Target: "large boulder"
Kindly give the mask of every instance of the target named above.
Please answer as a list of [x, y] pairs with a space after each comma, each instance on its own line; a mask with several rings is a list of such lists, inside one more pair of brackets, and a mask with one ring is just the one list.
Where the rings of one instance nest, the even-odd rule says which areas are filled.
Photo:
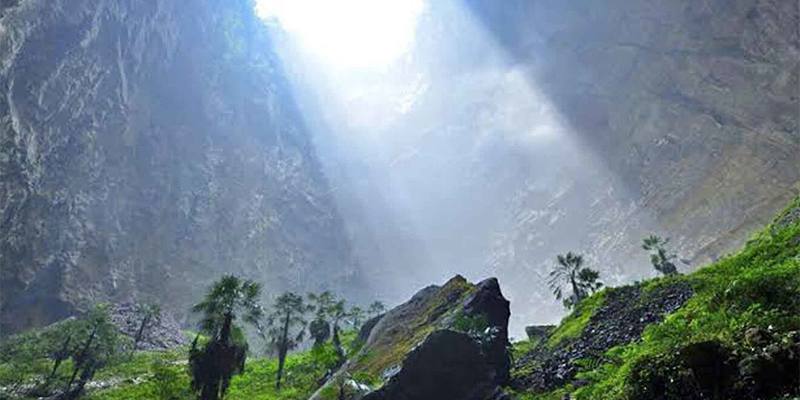
[[497, 391], [495, 370], [491, 362], [482, 351], [481, 346], [466, 333], [449, 330], [439, 330], [430, 334], [423, 343], [412, 351], [405, 359], [400, 370], [380, 389], [367, 395], [363, 400], [438, 400], [445, 399], [482, 400], [492, 398]]
[[464, 309], [464, 314], [475, 316], [483, 316], [486, 320], [488, 326], [497, 330], [483, 345], [487, 362], [494, 368], [496, 384], [504, 384], [508, 382], [511, 359], [507, 350], [509, 345], [508, 334], [508, 323], [510, 315], [510, 302], [503, 297], [497, 278], [490, 278], [479, 283], [476, 289], [466, 302]]
[[345, 376], [352, 377], [362, 383], [370, 384], [374, 390], [366, 399], [421, 399], [482, 400], [499, 398], [499, 386], [509, 381], [510, 356], [507, 349], [508, 337], [509, 302], [503, 296], [498, 283], [494, 277], [474, 285], [458, 275], [442, 286], [430, 286], [421, 290], [407, 302], [389, 311], [363, 334], [366, 338], [364, 346], [313, 396], [312, 400], [327, 399], [326, 394], [332, 393], [331, 386]]

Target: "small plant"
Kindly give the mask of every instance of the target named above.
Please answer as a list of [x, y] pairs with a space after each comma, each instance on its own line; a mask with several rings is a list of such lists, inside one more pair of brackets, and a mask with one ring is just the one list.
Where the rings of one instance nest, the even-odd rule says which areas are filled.
[[[565, 307], [570, 309], [582, 300], [602, 287], [604, 285], [599, 280], [599, 273], [592, 269], [583, 267], [584, 261], [583, 256], [569, 252], [564, 255], [558, 255], [556, 267], [550, 274], [550, 279], [549, 284], [557, 300], [562, 300]], [[564, 283], [568, 284], [571, 290], [571, 294], [565, 298], [562, 287]]]
[[181, 381], [180, 372], [171, 367], [168, 363], [157, 358], [152, 364], [150, 368], [153, 375], [152, 381], [153, 383], [153, 395], [160, 400], [177, 400], [186, 398], [188, 394], [187, 388], [183, 386]]
[[668, 252], [666, 248], [670, 240], [669, 237], [665, 239], [656, 235], [651, 235], [643, 239], [642, 248], [650, 253], [650, 257], [651, 263], [656, 270], [657, 271], [665, 275], [673, 275], [678, 273], [676, 266], [673, 261], [673, 260], [677, 259], [677, 255]]
[[345, 358], [345, 353], [341, 344], [340, 333], [340, 325], [345, 319], [349, 317], [344, 300], [340, 300], [334, 304], [330, 311], [330, 315], [332, 322], [332, 328], [333, 332], [332, 343], [339, 357], [340, 363], [343, 363]]
[[499, 327], [491, 326], [484, 315], [467, 315], [460, 312], [455, 318], [451, 326], [452, 329], [465, 333], [482, 346], [491, 344], [500, 332], [498, 328]]
[[361, 326], [366, 316], [365, 310], [358, 306], [354, 306], [349, 309], [348, 315], [348, 321], [354, 329], [359, 329]]
[[373, 301], [375, 302], [371, 303], [367, 310], [367, 315], [371, 318], [372, 318], [384, 313], [386, 311], [386, 307], [384, 303], [380, 301]]

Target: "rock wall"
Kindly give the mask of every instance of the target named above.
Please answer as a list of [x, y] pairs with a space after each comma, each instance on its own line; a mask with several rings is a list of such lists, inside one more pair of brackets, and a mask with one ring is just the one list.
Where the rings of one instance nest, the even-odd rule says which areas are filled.
[[640, 206], [653, 211], [660, 224], [684, 237], [677, 237], [684, 250], [697, 259], [712, 258], [739, 245], [749, 232], [767, 220], [799, 191], [800, 173], [800, 8], [797, 2], [776, 0], [729, 0], [651, 2], [618, 0], [607, 2], [516, 1], [506, 7], [495, 7], [489, 2], [477, 0], [469, 2], [504, 46], [529, 67], [531, 78], [557, 106], [587, 144], [626, 182], [628, 189], [641, 196]]
[[[572, 250], [584, 251], [610, 284], [653, 274], [639, 245], [642, 236], [651, 232], [672, 237], [672, 245], [691, 266], [679, 265], [685, 272], [734, 250], [800, 190], [800, 5], [795, 1], [767, 0], [683, 0], [662, 2], [618, 0], [600, 2], [588, 0], [571, 1], [545, 0], [504, 2], [503, 7], [486, 0], [468, 0], [469, 8], [527, 75], [530, 85], [539, 88], [560, 112], [586, 150], [597, 157], [598, 165], [585, 165], [583, 174], [560, 182], [557, 189], [538, 190], [523, 185], [508, 205], [511, 228], [500, 235], [489, 262], [497, 276], [529, 276], [530, 295], [522, 295], [513, 286], [508, 289], [515, 306], [538, 307], [548, 296], [537, 282], [545, 279], [553, 258], [542, 262], [542, 249], [561, 250], [564, 246], [553, 241], [561, 227], [571, 230]], [[615, 180], [593, 178], [604, 167], [613, 173]]]
[[166, 0], [21, 0], [0, 2], [0, 291], [0, 332], [4, 334], [30, 326], [46, 324], [100, 300], [126, 301], [135, 298], [155, 298], [181, 316], [207, 283], [225, 273], [235, 273], [263, 282], [267, 291], [290, 289], [309, 290], [324, 286], [336, 290], [358, 287], [358, 271], [309, 139], [266, 35], [248, 1], [207, 0], [185, 3]]

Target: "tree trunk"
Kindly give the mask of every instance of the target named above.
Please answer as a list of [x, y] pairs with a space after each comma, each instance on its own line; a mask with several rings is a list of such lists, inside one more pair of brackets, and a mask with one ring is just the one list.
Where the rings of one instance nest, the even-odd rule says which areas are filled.
[[338, 322], [334, 322], [332, 343], [334, 347], [335, 351], [337, 355], [337, 367], [343, 363], [345, 356], [344, 351], [342, 347], [339, 335], [339, 331]]
[[60, 365], [66, 357], [68, 353], [67, 352], [72, 336], [67, 336], [55, 358], [53, 367], [50, 373], [45, 382], [48, 383], [54, 378]]
[[291, 313], [287, 312], [285, 319], [282, 334], [279, 343], [279, 352], [278, 356], [279, 360], [276, 383], [276, 389], [279, 390], [280, 389], [281, 381], [282, 376], [286, 357], [288, 350], [288, 335], [290, 320]]
[[575, 304], [573, 305], [577, 305], [577, 302], [581, 300], [583, 296], [582, 296], [580, 292], [575, 278], [575, 274], [573, 272], [570, 276], [570, 280], [572, 287]]
[[87, 355], [90, 347], [95, 337], [98, 327], [94, 326], [92, 331], [86, 343], [76, 359], [76, 363], [73, 368], [73, 372], [69, 381], [68, 382], [64, 391], [65, 393], [69, 393], [71, 387], [74, 382], [81, 367], [85, 364]]
[[131, 352], [130, 357], [132, 357], [137, 349], [138, 345], [141, 340], [143, 336], [144, 331], [149, 323], [150, 316], [145, 316], [142, 321], [138, 330], [134, 338], [134, 341]]
[[230, 339], [232, 327], [232, 320], [233, 318], [231, 313], [226, 313], [224, 317], [224, 321], [220, 331], [220, 342], [227, 345]]

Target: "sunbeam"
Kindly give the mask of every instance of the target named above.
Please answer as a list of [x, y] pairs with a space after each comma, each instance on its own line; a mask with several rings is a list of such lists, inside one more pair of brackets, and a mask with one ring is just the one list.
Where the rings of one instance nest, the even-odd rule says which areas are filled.
[[417, 19], [423, 10], [423, 0], [347, 0], [337, 1], [315, 0], [256, 0], [256, 12], [262, 19], [280, 24], [282, 28], [295, 37], [300, 44], [310, 53], [320, 58], [332, 66], [347, 68], [366, 68], [383, 66], [394, 61], [407, 52], [412, 44]]
[[[380, 2], [382, 6], [354, 1], [334, 2], [314, 8], [315, 2], [279, 3], [266, 0], [257, 4], [272, 30], [285, 33], [278, 47], [293, 83], [295, 95], [312, 130], [325, 174], [336, 189], [334, 194], [362, 263], [369, 266], [372, 287], [391, 292], [390, 297], [400, 299], [427, 282], [444, 280], [458, 272], [474, 280], [493, 275], [509, 282], [506, 291], [515, 309], [511, 327], [518, 335], [529, 321], [556, 322], [562, 313], [560, 304], [549, 299], [541, 275], [551, 262], [552, 252], [573, 246], [576, 239], [590, 230], [584, 219], [591, 208], [586, 187], [610, 185], [615, 178], [573, 134], [554, 106], [536, 86], [525, 66], [517, 65], [460, 1], [414, 2]], [[584, 211], [562, 215], [563, 211], [540, 200], [560, 195]], [[595, 207], [618, 207], [625, 198], [624, 190], [615, 189], [601, 199], [594, 198]], [[553, 231], [545, 240], [540, 234], [543, 230]], [[539, 208], [533, 215], [528, 208]], [[608, 278], [619, 276], [616, 270]]]

